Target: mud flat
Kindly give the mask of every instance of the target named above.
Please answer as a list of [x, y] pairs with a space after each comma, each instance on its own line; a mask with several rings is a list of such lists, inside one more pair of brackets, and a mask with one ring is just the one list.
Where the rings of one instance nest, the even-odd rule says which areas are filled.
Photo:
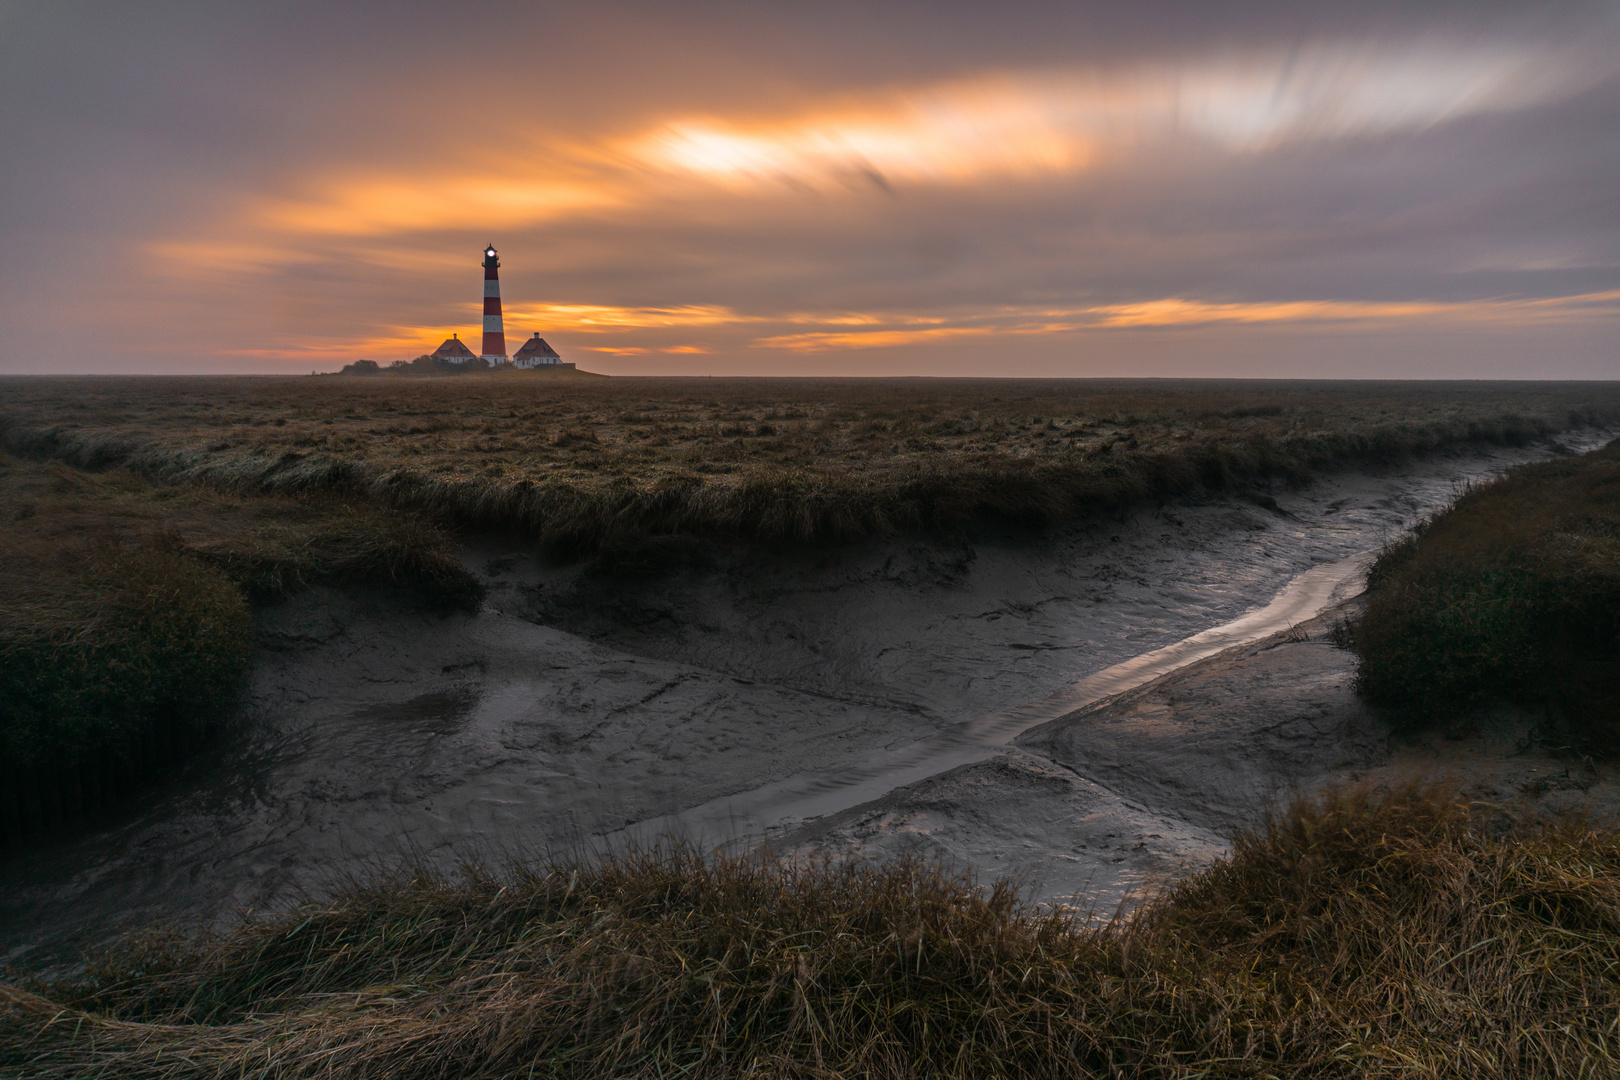
[[[1088, 889], [1105, 906], [1157, 875], [1216, 855], [1224, 835], [1288, 783], [1399, 765], [1402, 753], [1348, 694], [1348, 656], [1322, 641], [1318, 609], [1354, 593], [1354, 559], [1446, 502], [1461, 482], [1554, 452], [1547, 447], [1437, 455], [1396, 470], [1336, 473], [1300, 489], [1254, 489], [1245, 497], [1181, 504], [1048, 532], [875, 542], [830, 551], [670, 543], [558, 567], [508, 543], [480, 542], [464, 554], [492, 589], [477, 615], [438, 616], [396, 593], [314, 590], [261, 615], [259, 652], [238, 736], [119, 821], [31, 850], [0, 867], [0, 956], [41, 962], [137, 922], [215, 920], [408, 857], [436, 862], [578, 854], [676, 832], [710, 845], [771, 841], [779, 847], [861, 854], [922, 850], [1025, 879], [1050, 899]], [[1267, 634], [1263, 611], [1308, 628], [1223, 654], [1075, 714], [1077, 687], [1125, 664], [1143, 682], [1159, 673], [1140, 656], [1187, 660]], [[1216, 628], [1249, 627], [1226, 641]]]
[[1459, 738], [1438, 734], [1399, 736], [1352, 692], [1354, 655], [1334, 644], [1334, 626], [1359, 606], [1354, 600], [1334, 604], [1318, 617], [1253, 643], [1231, 648], [1024, 732], [996, 755], [898, 789], [880, 798], [793, 830], [777, 840], [777, 848], [842, 858], [882, 858], [910, 854], [970, 866], [986, 877], [1011, 876], [1044, 902], [1085, 906], [1104, 917], [1178, 873], [1206, 864], [1226, 850], [1225, 836], [1256, 823], [1278, 801], [1343, 780], [1393, 787], [1415, 777], [1448, 778], [1470, 797], [1519, 812], [1620, 819], [1620, 779], [1612, 768], [1539, 741], [1534, 717], [1506, 710], [1494, 716], [1482, 732]]

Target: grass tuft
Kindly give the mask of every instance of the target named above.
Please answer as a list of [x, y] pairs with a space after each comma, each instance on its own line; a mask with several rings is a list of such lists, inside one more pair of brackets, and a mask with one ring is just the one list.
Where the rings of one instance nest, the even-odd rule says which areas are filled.
[[1149, 901], [1132, 920], [1096, 924], [1023, 906], [1005, 883], [987, 889], [918, 862], [815, 866], [654, 850], [592, 865], [557, 865], [451, 878], [422, 872], [363, 886], [194, 944], [164, 934], [129, 940], [96, 957], [74, 981], [0, 985], [0, 1066], [27, 1077], [526, 1077], [779, 1076], [1528, 1077], [1614, 1074], [1620, 1049], [1611, 1024], [1620, 1007], [1620, 840], [1612, 831], [1568, 824], [1520, 826], [1439, 786], [1388, 791], [1348, 788], [1296, 803], [1237, 840], [1229, 857]]

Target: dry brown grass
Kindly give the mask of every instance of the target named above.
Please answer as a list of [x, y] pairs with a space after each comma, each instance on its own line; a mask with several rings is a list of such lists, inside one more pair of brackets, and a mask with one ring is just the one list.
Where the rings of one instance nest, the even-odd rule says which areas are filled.
[[23, 602], [33, 591], [46, 590], [102, 548], [159, 549], [193, 557], [220, 569], [256, 602], [281, 599], [313, 584], [358, 582], [412, 586], [449, 605], [475, 602], [478, 584], [455, 557], [451, 537], [432, 524], [365, 504], [331, 497], [300, 498], [271, 494], [248, 495], [204, 486], [153, 482], [121, 467], [92, 472], [60, 463], [32, 461], [0, 452], [0, 518], [8, 523], [0, 542], [0, 594], [8, 598], [0, 613], [0, 630], [18, 618], [35, 625], [52, 618], [53, 601]]
[[1506, 816], [1434, 787], [1382, 793], [1346, 788], [1294, 806], [1236, 842], [1232, 856], [1149, 902], [1132, 921], [1096, 925], [1022, 906], [1004, 885], [988, 891], [920, 864], [815, 866], [651, 853], [595, 865], [554, 866], [453, 880], [422, 873], [355, 889], [192, 946], [164, 934], [123, 943], [70, 982], [0, 985], [0, 1069], [35, 1078], [539, 1077], [1505, 1077], [1614, 1076], [1619, 1065], [1620, 836], [1575, 824], [1509, 827]]
[[1467, 440], [1514, 443], [1582, 424], [1620, 422], [1620, 384], [1418, 384], [985, 380], [747, 380], [703, 379], [523, 380], [495, 375], [438, 380], [320, 379], [13, 379], [4, 383], [0, 444], [92, 468], [114, 464], [237, 490], [344, 491], [468, 524], [517, 528], [560, 550], [585, 550], [616, 534], [703, 532], [824, 541], [898, 529], [939, 529], [991, 517], [1038, 523], [1268, 475], [1300, 479], [1324, 465], [1402, 455]]

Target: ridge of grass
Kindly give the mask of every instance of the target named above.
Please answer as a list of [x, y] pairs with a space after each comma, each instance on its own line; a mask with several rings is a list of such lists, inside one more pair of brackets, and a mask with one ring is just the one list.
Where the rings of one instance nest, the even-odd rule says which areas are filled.
[[1587, 749], [1611, 750], [1620, 743], [1620, 445], [1618, 441], [1590, 454], [1521, 467], [1494, 481], [1473, 486], [1413, 534], [1386, 549], [1369, 572], [1370, 602], [1351, 632], [1359, 656], [1358, 689], [1406, 725], [1470, 724], [1486, 706], [1504, 700], [1547, 711], [1564, 736]]
[[1294, 804], [1235, 840], [1230, 856], [1154, 896], [1131, 918], [1099, 923], [1024, 906], [1005, 882], [986, 889], [922, 863], [814, 865], [656, 850], [600, 862], [442, 876], [420, 871], [360, 886], [197, 942], [159, 933], [127, 940], [94, 958], [74, 980], [0, 984], [0, 1067], [33, 1078], [370, 1077], [1036, 1077], [1532, 1077], [1613, 1075], [1620, 1063], [1612, 1019], [1620, 1010], [1620, 839], [1613, 830], [1570, 823], [1513, 824], [1503, 812], [1468, 803], [1447, 787], [1413, 785], [1393, 792], [1344, 787]]
[[116, 464], [150, 475], [244, 492], [335, 493], [475, 527], [515, 529], [560, 554], [584, 554], [610, 540], [671, 533], [716, 534], [771, 541], [835, 542], [896, 530], [939, 531], [989, 519], [1038, 525], [1268, 477], [1302, 481], [1319, 468], [1355, 461], [1383, 461], [1465, 442], [1517, 445], [1573, 427], [1620, 423], [1618, 384], [1349, 384], [1106, 382], [1019, 380], [608, 380], [578, 384], [470, 378], [432, 383], [378, 380], [14, 380], [0, 415], [0, 445], [94, 469]]
[[246, 494], [202, 486], [160, 483], [118, 466], [92, 473], [66, 464], [20, 458], [0, 452], [0, 512], [11, 521], [7, 540], [16, 558], [35, 563], [53, 551], [108, 544], [168, 549], [217, 567], [257, 604], [283, 599], [312, 585], [362, 583], [413, 587], [446, 607], [471, 606], [480, 598], [477, 580], [456, 560], [450, 535], [433, 523], [360, 502], [328, 496], [297, 498], [273, 494]]

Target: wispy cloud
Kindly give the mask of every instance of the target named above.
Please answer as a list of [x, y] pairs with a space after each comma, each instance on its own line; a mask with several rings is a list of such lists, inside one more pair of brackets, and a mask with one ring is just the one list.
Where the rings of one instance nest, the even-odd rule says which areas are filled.
[[222, 267], [290, 257], [302, 238], [395, 237], [463, 229], [503, 231], [553, 223], [578, 215], [633, 214], [653, 204], [700, 195], [702, 186], [770, 193], [894, 190], [898, 185], [960, 185], [1081, 173], [1095, 164], [1180, 139], [1230, 153], [1253, 153], [1294, 142], [1344, 139], [1418, 130], [1469, 115], [1522, 108], [1571, 94], [1603, 74], [1588, 66], [1562, 64], [1544, 48], [1500, 43], [1465, 46], [1435, 42], [1396, 46], [1324, 42], [1285, 50], [1235, 51], [1201, 58], [1085, 69], [1002, 72], [900, 89], [839, 96], [816, 107], [775, 117], [691, 116], [662, 120], [617, 139], [545, 138], [513, 121], [510, 149], [492, 156], [483, 144], [451, 145], [413, 171], [339, 170], [308, 177], [301, 192], [263, 196], [231, 227], [238, 240], [163, 241], [153, 251]]
[[891, 182], [944, 183], [1081, 171], [1098, 158], [1169, 138], [1192, 137], [1232, 151], [1256, 151], [1291, 141], [1333, 139], [1416, 130], [1475, 113], [1521, 108], [1565, 95], [1591, 81], [1590, 71], [1556, 64], [1541, 50], [1503, 45], [1461, 47], [1436, 43], [1398, 47], [1324, 43], [1292, 49], [1233, 54], [1208, 59], [1072, 72], [1004, 73], [899, 92], [805, 116], [748, 123], [711, 119], [680, 120], [621, 144], [629, 159], [669, 173], [698, 175], [731, 185], [776, 180], [818, 186], [888, 186]]
[[[477, 327], [483, 296], [476, 252], [486, 240], [502, 249], [507, 325], [622, 370], [838, 370], [845, 349], [853, 372], [977, 355], [988, 341], [1006, 359], [1165, 351], [1196, 359], [1199, 341], [1282, 341], [1297, 329], [1340, 344], [1362, 328], [1435, 341], [1579, 338], [1587, 366], [1605, 363], [1620, 281], [1615, 125], [1620, 108], [1620, 22], [1607, 5], [1578, 0], [1527, 11], [1377, 3], [1283, 18], [1272, 3], [1091, 5], [1029, 0], [986, 22], [958, 5], [773, 12], [743, 3], [703, 28], [668, 5], [586, 5], [570, 16], [529, 8], [443, 17], [433, 35], [401, 16], [387, 44], [367, 17], [322, 60], [286, 17], [226, 44], [159, 12], [144, 47], [95, 20], [61, 22], [61, 39], [99, 43], [93, 52], [14, 48], [8, 79], [39, 88], [37, 104], [0, 112], [0, 128], [33, 164], [14, 176], [1, 301], [19, 364], [52, 365], [69, 337], [82, 354], [178, 368], [216, 356], [316, 362], [408, 358]], [[445, 74], [486, 53], [490, 31], [556, 42], [544, 80], [510, 67], [488, 87]], [[214, 39], [237, 60], [190, 70], [172, 58]], [[74, 77], [40, 77], [46, 55]]]
[[757, 347], [802, 352], [886, 348], [984, 336], [1071, 333], [1091, 330], [1199, 328], [1223, 324], [1367, 327], [1416, 322], [1523, 326], [1543, 322], [1620, 318], [1620, 290], [1538, 300], [1519, 300], [1374, 302], [1324, 301], [1213, 303], [1174, 297], [1134, 303], [1062, 309], [999, 310], [961, 316], [949, 325], [917, 326], [898, 316], [889, 320], [873, 315], [870, 329], [809, 331], [763, 337], [752, 342]]

